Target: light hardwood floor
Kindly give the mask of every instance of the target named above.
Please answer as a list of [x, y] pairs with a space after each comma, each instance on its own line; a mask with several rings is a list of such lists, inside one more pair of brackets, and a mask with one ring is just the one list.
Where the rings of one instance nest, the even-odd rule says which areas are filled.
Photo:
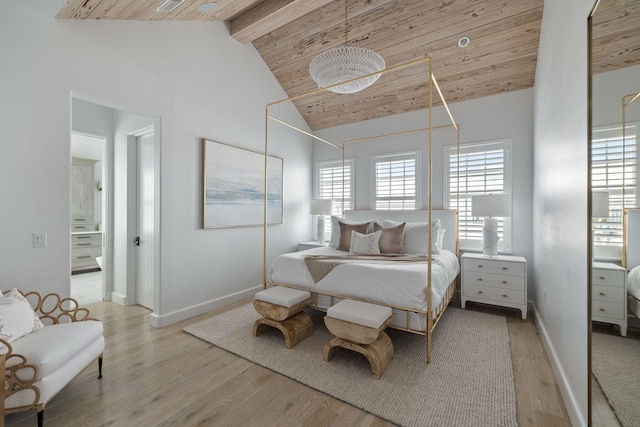
[[[54, 398], [45, 411], [45, 426], [243, 426], [391, 426], [388, 422], [204, 342], [181, 331], [185, 325], [208, 318], [212, 313], [157, 330], [149, 326], [149, 311], [141, 307], [123, 307], [113, 303], [88, 304], [93, 316], [103, 320], [106, 340], [104, 378], [97, 380], [97, 363], [92, 364]], [[516, 392], [518, 422], [520, 426], [570, 426], [570, 421], [560, 397], [559, 390], [532, 319], [521, 321], [519, 311], [495, 308], [469, 302], [467, 309], [507, 316]], [[6, 416], [7, 426], [36, 426], [35, 411]]]

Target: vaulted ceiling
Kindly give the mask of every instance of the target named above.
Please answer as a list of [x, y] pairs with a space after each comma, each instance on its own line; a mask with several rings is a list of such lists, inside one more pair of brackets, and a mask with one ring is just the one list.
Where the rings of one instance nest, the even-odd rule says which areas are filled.
[[[217, 6], [206, 12], [198, 11], [210, 0], [185, 0], [169, 13], [154, 10], [165, 0], [69, 0], [58, 14], [57, 19], [173, 20], [202, 21], [225, 21], [229, 23], [230, 36], [243, 43], [252, 42], [289, 97], [318, 88], [308, 73], [309, 62], [320, 52], [345, 43], [345, 28], [348, 28], [348, 44], [373, 49], [384, 57], [388, 67], [426, 56], [431, 57], [434, 71], [446, 100], [450, 103], [531, 87], [534, 82], [543, 0], [346, 0], [347, 27], [345, 27], [345, 0], [216, 0]], [[414, 76], [406, 72], [403, 76], [392, 77], [359, 93], [346, 96], [327, 96], [296, 101], [296, 106], [313, 130], [426, 108], [425, 85], [416, 85]], [[601, 22], [608, 29], [606, 37], [624, 44], [613, 25]], [[602, 54], [603, 69], [610, 69], [620, 56]], [[610, 19], [625, 15], [627, 1], [620, 0], [617, 12], [612, 12]], [[458, 47], [458, 41], [462, 36], [470, 37], [470, 43], [464, 48]], [[639, 53], [626, 55], [625, 61], [637, 62]]]

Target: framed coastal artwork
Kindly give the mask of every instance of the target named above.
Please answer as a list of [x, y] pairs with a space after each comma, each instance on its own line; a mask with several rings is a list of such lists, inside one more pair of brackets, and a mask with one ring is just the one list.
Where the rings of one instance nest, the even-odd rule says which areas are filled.
[[[203, 138], [204, 180], [203, 228], [221, 228], [262, 226], [264, 222], [264, 154]], [[283, 223], [283, 159], [267, 155], [267, 221], [269, 225]]]

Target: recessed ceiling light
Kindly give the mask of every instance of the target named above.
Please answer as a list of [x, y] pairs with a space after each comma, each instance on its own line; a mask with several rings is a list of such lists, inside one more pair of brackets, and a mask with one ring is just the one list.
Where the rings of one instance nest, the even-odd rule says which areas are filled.
[[467, 47], [468, 46], [470, 42], [470, 38], [466, 36], [462, 36], [458, 41], [457, 46], [461, 48]]
[[218, 5], [218, 4], [214, 2], [210, 2], [208, 3], [202, 4], [202, 5], [198, 7], [198, 12], [202, 13], [206, 13], [215, 9]]

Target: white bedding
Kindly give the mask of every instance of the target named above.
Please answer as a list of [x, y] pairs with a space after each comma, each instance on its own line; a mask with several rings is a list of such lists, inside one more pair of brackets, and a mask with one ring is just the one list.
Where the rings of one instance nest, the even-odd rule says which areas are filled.
[[[627, 291], [629, 295], [631, 295], [640, 300], [640, 266], [636, 266], [628, 273], [627, 280]], [[640, 304], [638, 304], [636, 308], [635, 316], [640, 317]], [[628, 309], [633, 310], [632, 304]]]
[[[424, 311], [427, 307], [426, 293], [427, 273], [426, 263], [372, 263], [352, 261], [335, 267], [330, 273], [317, 283], [314, 284], [304, 262], [305, 255], [338, 255], [346, 253], [330, 247], [322, 247], [278, 256], [273, 262], [269, 271], [269, 281], [276, 283], [306, 288], [311, 291], [335, 294], [364, 299], [389, 305], [404, 307]], [[449, 285], [459, 273], [459, 265], [457, 257], [451, 251], [441, 250], [432, 263], [432, 307], [436, 307], [442, 300]], [[411, 328], [424, 331], [424, 316], [411, 315]], [[400, 327], [406, 327], [406, 314], [394, 310], [393, 324]], [[331, 305], [330, 298], [318, 296], [314, 302], [321, 308], [326, 308]]]

